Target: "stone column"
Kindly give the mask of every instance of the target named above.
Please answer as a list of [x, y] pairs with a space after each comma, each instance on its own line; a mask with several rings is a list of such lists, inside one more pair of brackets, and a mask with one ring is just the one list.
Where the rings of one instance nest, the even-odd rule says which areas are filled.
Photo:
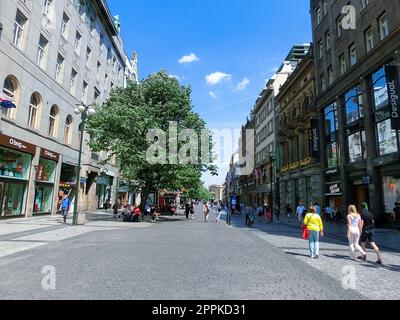
[[339, 96], [341, 97], [336, 97], [336, 101], [338, 110], [337, 115], [338, 113], [338, 138], [340, 154], [340, 161], [339, 165], [342, 184], [343, 204], [347, 207], [351, 201], [351, 189], [346, 172], [345, 171], [345, 167], [346, 161], [348, 157], [347, 144], [346, 124], [345, 109], [345, 105], [344, 96]]
[[375, 123], [374, 118], [373, 107], [372, 83], [372, 78], [360, 78], [360, 87], [362, 91], [362, 96], [364, 113], [364, 123], [367, 152], [367, 173], [371, 178], [371, 182], [368, 186], [370, 201], [370, 209], [376, 216], [378, 221], [384, 218], [384, 208], [381, 193], [381, 178], [379, 174], [378, 169], [374, 167], [374, 159], [378, 157], [378, 147], [376, 141]]
[[25, 210], [25, 216], [26, 218], [34, 216], [33, 215], [33, 211], [35, 199], [35, 192], [36, 180], [37, 166], [39, 165], [40, 153], [40, 148], [36, 146], [36, 152], [35, 156], [33, 156], [31, 164], [31, 168], [29, 181], [27, 187], [28, 188], [27, 195]]

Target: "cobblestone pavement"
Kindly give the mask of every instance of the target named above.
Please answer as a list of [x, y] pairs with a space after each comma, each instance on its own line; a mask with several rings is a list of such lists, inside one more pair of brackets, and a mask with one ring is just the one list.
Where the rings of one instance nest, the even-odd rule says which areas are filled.
[[[294, 257], [301, 262], [305, 263], [313, 269], [322, 272], [326, 277], [330, 277], [338, 281], [342, 281], [344, 272], [350, 267], [355, 271], [356, 277], [356, 290], [361, 294], [371, 299], [394, 299], [398, 300], [400, 297], [400, 288], [398, 285], [400, 282], [400, 252], [390, 248], [386, 249], [382, 247], [384, 265], [380, 266], [375, 264], [376, 256], [372, 250], [368, 249], [368, 260], [366, 263], [359, 261], [353, 261], [349, 259], [349, 250], [345, 232], [341, 226], [337, 230], [328, 228], [326, 235], [321, 240], [321, 256], [319, 260], [310, 259], [308, 255], [308, 242], [301, 238], [301, 230], [296, 228], [294, 221], [290, 226], [286, 223], [280, 224], [268, 224], [263, 220], [261, 224], [257, 220], [251, 228], [246, 227], [244, 223], [244, 217], [233, 216], [232, 225], [258, 237], [260, 241], [265, 243], [266, 247], [272, 246], [279, 249], [288, 256]], [[392, 241], [396, 234], [393, 231], [390, 235]], [[380, 240], [383, 240], [384, 231], [380, 233]]]
[[[324, 299], [365, 299], [364, 295], [352, 290], [344, 290], [338, 280], [327, 274], [326, 270], [310, 266], [307, 259], [284, 253], [280, 242], [277, 247], [265, 232], [240, 228], [229, 228], [224, 222], [216, 223], [212, 214], [209, 223], [204, 223], [199, 210], [196, 215], [196, 220], [188, 221], [183, 217], [167, 217], [148, 228], [128, 227], [123, 223], [114, 223], [110, 221], [102, 221], [100, 216], [83, 227], [58, 229], [72, 236], [47, 234], [55, 230], [47, 230], [43, 233], [36, 230], [19, 238], [8, 238], [10, 242], [24, 242], [43, 245], [0, 257], [0, 267], [4, 272], [0, 273], [0, 298], [5, 299], [186, 299], [194, 300], [203, 299]], [[42, 271], [44, 266], [54, 266], [56, 274], [56, 290], [45, 290], [42, 286], [43, 276]], [[301, 248], [305, 243], [293, 243], [299, 248], [299, 252], [305, 252]], [[76, 234], [82, 228], [94, 230]], [[293, 246], [290, 241], [284, 246]], [[297, 249], [289, 249], [295, 253]]]

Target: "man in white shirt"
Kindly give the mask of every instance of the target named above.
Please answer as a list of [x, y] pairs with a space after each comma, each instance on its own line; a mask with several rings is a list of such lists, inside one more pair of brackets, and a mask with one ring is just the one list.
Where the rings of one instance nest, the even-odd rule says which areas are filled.
[[303, 223], [303, 214], [306, 210], [305, 205], [304, 207], [303, 201], [300, 201], [300, 203], [296, 210], [296, 214], [298, 219], [298, 224], [299, 222], [298, 228], [301, 228]]

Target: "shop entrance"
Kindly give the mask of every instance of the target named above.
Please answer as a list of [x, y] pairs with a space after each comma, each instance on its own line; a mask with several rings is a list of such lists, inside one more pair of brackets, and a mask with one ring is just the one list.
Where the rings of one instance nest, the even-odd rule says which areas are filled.
[[369, 197], [369, 193], [368, 186], [362, 185], [358, 185], [354, 186], [354, 188], [355, 193], [354, 194], [355, 200], [355, 204], [358, 208], [363, 202], [365, 202], [369, 204], [370, 199]]

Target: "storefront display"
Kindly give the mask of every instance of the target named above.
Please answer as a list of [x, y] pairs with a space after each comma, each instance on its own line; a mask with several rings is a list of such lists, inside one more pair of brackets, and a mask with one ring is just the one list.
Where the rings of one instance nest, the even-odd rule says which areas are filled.
[[44, 186], [37, 186], [35, 190], [35, 199], [33, 211], [35, 213], [51, 213], [52, 209], [53, 199], [53, 186], [46, 187]]
[[105, 203], [109, 207], [111, 203], [111, 194], [112, 190], [113, 178], [109, 176], [105, 175], [102, 175], [97, 178], [96, 193], [98, 200], [98, 208], [105, 208]]
[[400, 202], [400, 176], [395, 177], [391, 176], [387, 176], [382, 178], [383, 194], [384, 199], [385, 211], [388, 214], [392, 214], [396, 202]]
[[23, 214], [22, 210], [23, 208], [25, 197], [25, 185], [21, 183], [8, 183], [0, 182], [0, 202], [1, 200], [0, 216], [3, 217], [19, 216]]
[[11, 149], [0, 147], [0, 177], [12, 178], [19, 179], [28, 180], [30, 172], [31, 155], [21, 152], [15, 151]]

